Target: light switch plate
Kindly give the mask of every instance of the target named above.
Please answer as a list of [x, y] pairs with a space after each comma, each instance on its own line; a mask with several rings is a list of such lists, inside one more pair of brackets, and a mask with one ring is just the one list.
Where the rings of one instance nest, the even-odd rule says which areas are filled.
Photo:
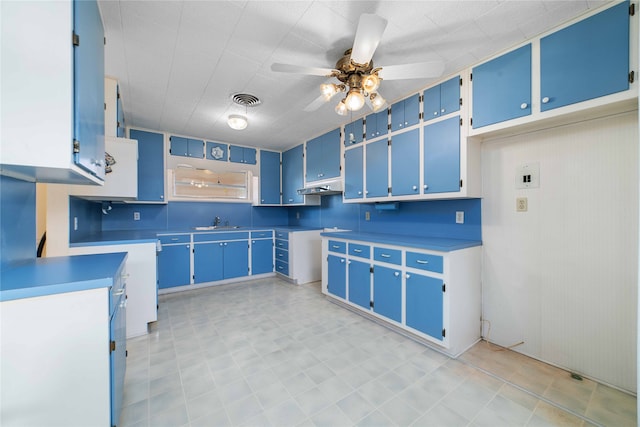
[[528, 163], [520, 165], [516, 168], [515, 181], [515, 189], [523, 189], [538, 188], [540, 185], [540, 178], [539, 163]]
[[456, 223], [459, 224], [463, 224], [464, 222], [464, 211], [456, 211]]

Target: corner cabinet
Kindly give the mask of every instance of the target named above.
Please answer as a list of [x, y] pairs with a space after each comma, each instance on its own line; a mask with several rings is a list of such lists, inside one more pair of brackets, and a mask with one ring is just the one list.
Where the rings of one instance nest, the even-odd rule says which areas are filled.
[[2, 4], [1, 57], [3, 65], [1, 80], [3, 104], [1, 119], [3, 126], [0, 142], [0, 173], [31, 181], [59, 183], [101, 184], [104, 177], [104, 32], [100, 12], [96, 1], [26, 2], [7, 2]]
[[481, 283], [480, 269], [481, 247], [474, 245], [444, 252], [425, 249], [411, 245], [404, 246], [400, 244], [402, 237], [397, 237], [398, 244], [383, 243], [376, 239], [350, 239], [323, 235], [323, 259], [322, 292], [339, 303], [365, 314], [376, 321], [383, 321], [393, 328], [409, 333], [423, 343], [435, 346], [449, 355], [456, 357], [480, 339]]

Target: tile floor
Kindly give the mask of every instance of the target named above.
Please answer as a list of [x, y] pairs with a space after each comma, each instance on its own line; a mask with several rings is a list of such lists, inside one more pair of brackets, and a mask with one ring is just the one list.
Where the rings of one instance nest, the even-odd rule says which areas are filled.
[[495, 351], [484, 342], [479, 343], [456, 361], [327, 301], [320, 292], [318, 283], [296, 287], [276, 277], [161, 296], [158, 320], [149, 335], [129, 340], [123, 408], [121, 426], [353, 426], [465, 426], [636, 425], [636, 398], [588, 380], [573, 381], [566, 372], [509, 351]]

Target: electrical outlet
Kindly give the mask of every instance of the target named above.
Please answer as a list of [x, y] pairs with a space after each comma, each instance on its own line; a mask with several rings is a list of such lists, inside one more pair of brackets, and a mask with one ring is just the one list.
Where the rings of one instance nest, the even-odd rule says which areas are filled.
[[370, 221], [370, 211], [366, 211], [365, 214], [365, 221]]
[[133, 216], [134, 221], [139, 221], [140, 219], [140, 212], [135, 212], [134, 211]]
[[521, 197], [516, 199], [516, 211], [519, 212], [527, 212], [528, 208], [528, 201], [526, 197]]
[[463, 224], [464, 222], [464, 211], [456, 211], [456, 223], [459, 224]]
[[74, 229], [74, 231], [77, 231], [78, 229], [78, 218], [76, 217], [74, 217], [73, 225]]

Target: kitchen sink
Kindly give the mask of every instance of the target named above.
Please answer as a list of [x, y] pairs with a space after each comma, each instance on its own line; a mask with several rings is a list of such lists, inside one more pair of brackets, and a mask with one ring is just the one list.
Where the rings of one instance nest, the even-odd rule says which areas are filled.
[[221, 230], [238, 229], [241, 227], [236, 225], [234, 226], [197, 226], [193, 228], [197, 231], [202, 231]]

